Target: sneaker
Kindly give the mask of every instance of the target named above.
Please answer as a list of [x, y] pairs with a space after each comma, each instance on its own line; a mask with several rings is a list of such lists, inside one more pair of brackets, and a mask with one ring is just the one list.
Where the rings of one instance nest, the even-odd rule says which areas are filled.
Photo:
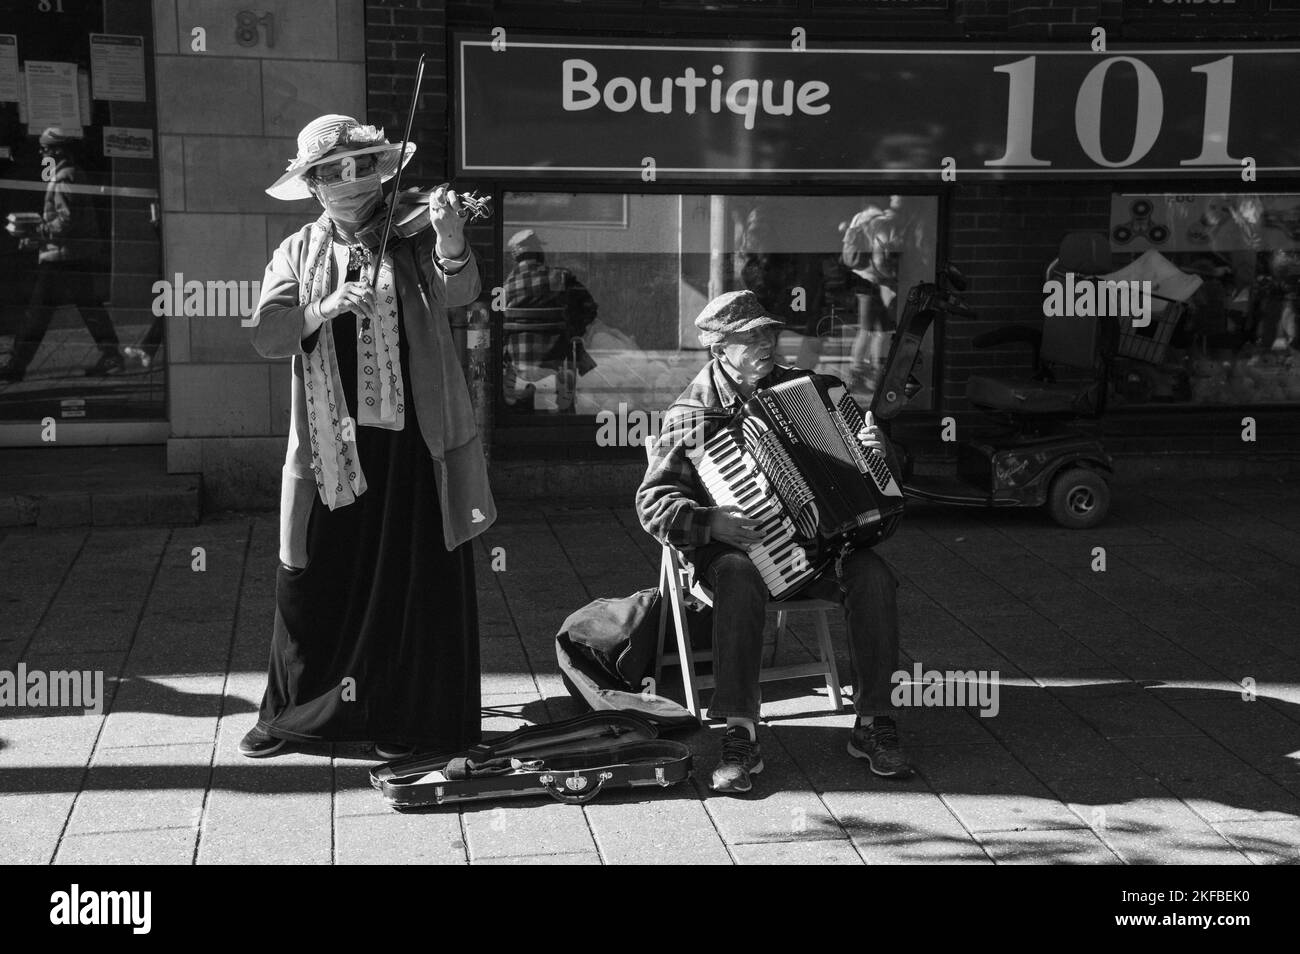
[[25, 369], [17, 366], [11, 363], [0, 370], [0, 382], [11, 383], [17, 383], [22, 381], [25, 375]]
[[720, 760], [712, 775], [710, 785], [712, 790], [725, 793], [743, 793], [752, 789], [751, 775], [760, 773], [764, 769], [759, 743], [751, 739], [743, 726], [732, 726], [726, 730], [723, 740]]
[[99, 377], [119, 373], [124, 370], [125, 364], [123, 357], [118, 353], [112, 353], [104, 352], [96, 364], [85, 371], [86, 376], [92, 376]]
[[902, 751], [896, 724], [893, 718], [886, 716], [875, 716], [871, 727], [863, 727], [860, 723], [853, 728], [847, 747], [848, 753], [853, 757], [867, 760], [872, 772], [878, 776], [902, 778], [910, 775], [912, 770]]
[[259, 725], [250, 730], [241, 740], [238, 747], [240, 753], [246, 757], [255, 758], [267, 757], [278, 752], [287, 744], [287, 740], [277, 738], [272, 736]]
[[131, 346], [127, 346], [122, 349], [124, 361], [130, 365], [139, 367], [146, 370], [150, 367], [152, 360], [146, 351], [142, 348]]
[[414, 753], [415, 749], [414, 745], [403, 743], [384, 742], [382, 743], [375, 743], [374, 750], [377, 757], [386, 761], [391, 761], [408, 757]]

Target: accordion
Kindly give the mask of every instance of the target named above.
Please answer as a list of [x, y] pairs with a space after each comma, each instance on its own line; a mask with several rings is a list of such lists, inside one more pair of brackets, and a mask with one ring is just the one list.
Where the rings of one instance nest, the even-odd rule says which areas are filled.
[[715, 506], [736, 505], [749, 519], [758, 521], [763, 540], [747, 550], [776, 601], [795, 596], [846, 548], [872, 545], [892, 531], [904, 508], [903, 491], [889, 470], [883, 453], [865, 450], [855, 438], [865, 421], [859, 408], [837, 379], [805, 375], [757, 391], [731, 420], [701, 445], [687, 452]]

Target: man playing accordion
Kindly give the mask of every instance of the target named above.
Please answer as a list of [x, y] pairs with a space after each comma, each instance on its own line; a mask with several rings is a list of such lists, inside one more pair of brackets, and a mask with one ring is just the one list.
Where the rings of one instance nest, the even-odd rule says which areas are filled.
[[[688, 452], [717, 431], [759, 388], [772, 386], [805, 372], [775, 364], [774, 349], [782, 322], [766, 312], [751, 290], [723, 294], [709, 303], [694, 322], [712, 358], [664, 414], [662, 431], [636, 499], [640, 523], [653, 537], [681, 552], [697, 580], [711, 591], [713, 602], [714, 691], [708, 715], [727, 720], [720, 760], [711, 777], [711, 788], [722, 793], [745, 793], [752, 788], [751, 776], [764, 768], [755, 728], [760, 714], [760, 667], [768, 587], [745, 549], [762, 541], [755, 520], [747, 519], [737, 507], [713, 507]], [[839, 602], [843, 606], [853, 671], [855, 720], [847, 746], [851, 756], [867, 760], [875, 775], [905, 778], [912, 771], [901, 749], [891, 701], [891, 676], [898, 667], [897, 579], [887, 563], [870, 548], [853, 549], [802, 591], [805, 595]], [[896, 480], [901, 477], [895, 453], [869, 416], [856, 437], [865, 450], [884, 453]]]

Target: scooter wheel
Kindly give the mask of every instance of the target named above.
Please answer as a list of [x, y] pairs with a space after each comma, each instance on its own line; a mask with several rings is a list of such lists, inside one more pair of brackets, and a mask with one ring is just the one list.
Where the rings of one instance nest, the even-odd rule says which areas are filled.
[[1109, 486], [1103, 477], [1095, 471], [1085, 468], [1077, 467], [1066, 470], [1054, 479], [1048, 501], [1049, 513], [1058, 524], [1069, 529], [1086, 529], [1100, 524], [1108, 512], [1111, 498]]

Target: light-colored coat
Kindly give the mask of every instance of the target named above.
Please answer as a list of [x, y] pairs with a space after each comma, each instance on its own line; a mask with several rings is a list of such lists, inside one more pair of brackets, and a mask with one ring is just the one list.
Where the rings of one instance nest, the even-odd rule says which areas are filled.
[[[402, 327], [409, 344], [411, 392], [409, 397], [434, 464], [442, 514], [445, 545], [449, 551], [483, 532], [497, 519], [483, 448], [473, 417], [466, 381], [455, 350], [445, 309], [471, 303], [481, 291], [479, 271], [472, 251], [468, 263], [453, 275], [446, 275], [437, 264], [433, 228], [393, 250], [395, 284], [402, 307]], [[312, 467], [304, 376], [304, 305], [299, 303], [299, 281], [307, 273], [308, 238], [313, 222], [281, 243], [265, 272], [253, 330], [253, 344], [259, 354], [269, 358], [293, 357], [291, 428], [282, 478], [280, 526], [280, 560], [294, 568], [307, 565], [307, 526], [317, 489]], [[347, 248], [341, 243], [335, 243], [331, 290], [338, 288], [346, 272]], [[315, 336], [306, 344], [314, 348]]]

